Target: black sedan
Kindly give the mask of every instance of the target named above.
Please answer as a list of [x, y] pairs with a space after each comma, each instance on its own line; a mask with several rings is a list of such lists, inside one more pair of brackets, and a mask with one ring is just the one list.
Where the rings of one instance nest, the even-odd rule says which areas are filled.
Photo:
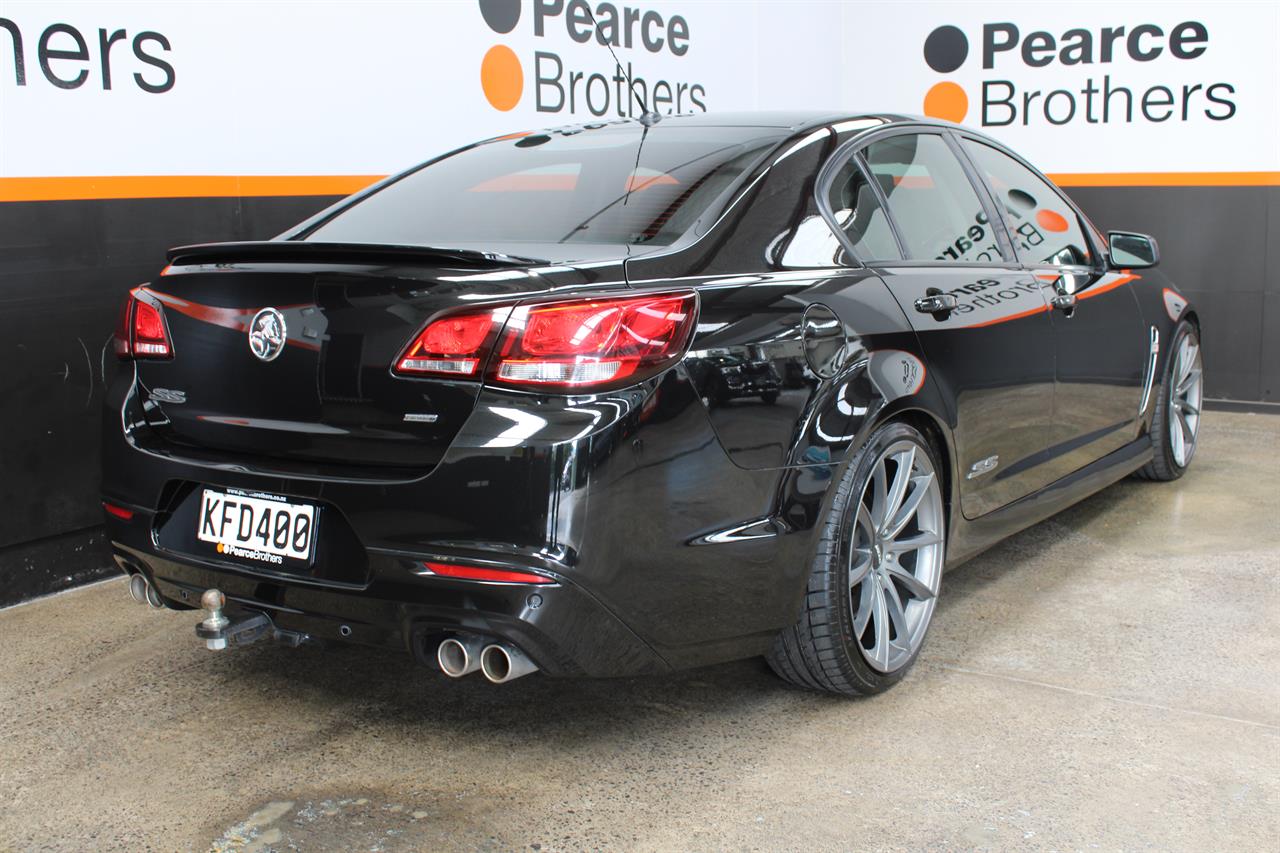
[[[610, 676], [660, 672], [763, 654], [781, 676], [798, 685], [846, 694], [880, 692], [901, 678], [917, 657], [934, 613], [944, 570], [1130, 473], [1166, 481], [1181, 476], [1194, 455], [1203, 390], [1197, 314], [1158, 271], [1156, 242], [1136, 233], [1103, 234], [1042, 174], [999, 143], [959, 126], [893, 115], [749, 114], [607, 122], [504, 136], [459, 149], [384, 181], [269, 241], [177, 247], [155, 280], [130, 292], [116, 339], [121, 368], [110, 387], [104, 424], [103, 498], [109, 539], [136, 597], [158, 607], [207, 609], [196, 633], [215, 649], [272, 637], [293, 644], [332, 639], [402, 648], [458, 677], [479, 670], [496, 683], [527, 674]], [[757, 400], [715, 405], [728, 365], [768, 365]]]

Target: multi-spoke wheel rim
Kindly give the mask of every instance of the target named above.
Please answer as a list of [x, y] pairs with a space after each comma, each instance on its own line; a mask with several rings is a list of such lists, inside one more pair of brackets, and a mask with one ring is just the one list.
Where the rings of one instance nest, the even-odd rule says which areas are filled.
[[879, 455], [858, 503], [849, 558], [850, 603], [854, 638], [868, 664], [880, 672], [891, 673], [908, 663], [922, 643], [935, 606], [943, 564], [945, 530], [940, 486], [928, 453], [913, 441], [903, 440], [892, 444]]
[[1171, 376], [1171, 382], [1168, 423], [1171, 452], [1174, 460], [1180, 468], [1187, 466], [1195, 451], [1203, 395], [1202, 366], [1200, 348], [1193, 336], [1189, 334], [1183, 337], [1174, 356], [1175, 360]]

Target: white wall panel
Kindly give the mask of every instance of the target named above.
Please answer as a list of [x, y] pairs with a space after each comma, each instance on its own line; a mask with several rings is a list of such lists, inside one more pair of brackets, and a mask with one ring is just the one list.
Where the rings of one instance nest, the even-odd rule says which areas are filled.
[[[529, 128], [593, 119], [591, 104], [618, 117], [617, 83], [584, 85], [592, 73], [613, 76], [613, 61], [601, 44], [574, 42], [566, 25], [568, 10], [544, 18], [543, 35], [536, 34], [538, 2], [525, 0], [514, 30], [499, 34], [487, 24], [478, 0], [450, 2], [86, 2], [6, 0], [0, 14], [21, 31], [26, 81], [17, 86], [10, 35], [0, 29], [0, 176], [171, 175], [355, 175], [387, 173], [469, 140]], [[714, 2], [652, 0], [631, 9], [688, 22], [687, 53], [620, 46], [617, 55], [647, 82], [701, 87], [700, 101], [712, 110], [816, 108], [922, 112], [925, 95], [937, 83], [956, 83], [969, 97], [965, 123], [981, 127], [983, 85], [1007, 81], [1017, 92], [1018, 117], [1013, 124], [985, 127], [1053, 173], [1280, 171], [1280, 3], [1058, 3]], [[1017, 49], [997, 54], [992, 69], [982, 68], [984, 26], [1013, 23], [1023, 36], [1043, 30], [1059, 41], [1068, 29], [1087, 29], [1094, 43], [1089, 63], [1028, 66]], [[1105, 122], [1087, 120], [1084, 90], [1105, 80], [1133, 91], [1136, 99], [1156, 85], [1168, 87], [1175, 100], [1169, 120], [1134, 119]], [[496, 44], [509, 47], [524, 70], [520, 101], [507, 112], [491, 107], [480, 84], [482, 58]], [[87, 71], [86, 82], [71, 90], [51, 84], [41, 68], [39, 42], [47, 27], [66, 23], [84, 35], [89, 60], [52, 58], [51, 69], [65, 80]], [[967, 60], [953, 72], [937, 72], [924, 60], [924, 41], [941, 25], [956, 25], [968, 42]], [[1139, 47], [1163, 50], [1153, 61], [1135, 61], [1117, 40], [1111, 62], [1100, 61], [1103, 27], [1161, 27], [1163, 37], [1144, 36]], [[158, 94], [142, 91], [132, 76], [162, 83], [167, 74], [134, 56], [132, 38], [147, 31], [163, 34], [171, 48], [149, 41], [143, 49], [173, 66], [173, 88]], [[1168, 48], [1168, 34], [1184, 21], [1200, 22], [1208, 34], [1200, 57], [1179, 60]], [[1059, 127], [1045, 121], [1043, 97], [1056, 89], [1075, 94], [1076, 116]], [[559, 82], [569, 100], [570, 75], [581, 73], [571, 112], [551, 84], [535, 81], [540, 53], [543, 68], [563, 66]], [[128, 34], [111, 49], [112, 88], [104, 89], [99, 30]], [[1213, 120], [1204, 111], [1229, 109], [1205, 100], [1205, 89], [1216, 84], [1216, 94], [1233, 104], [1231, 119]], [[71, 35], [55, 33], [48, 48], [75, 49]], [[1040, 92], [1024, 125], [1021, 98], [1026, 92]], [[1183, 87], [1197, 86], [1183, 120]], [[1060, 119], [1070, 102], [1064, 94], [1053, 99]]]

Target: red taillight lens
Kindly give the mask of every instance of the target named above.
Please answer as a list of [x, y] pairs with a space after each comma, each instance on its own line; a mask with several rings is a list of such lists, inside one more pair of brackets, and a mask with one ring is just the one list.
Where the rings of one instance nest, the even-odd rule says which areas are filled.
[[395, 364], [398, 374], [478, 378], [487, 360], [486, 381], [497, 385], [582, 391], [599, 390], [636, 382], [669, 366], [681, 357], [696, 323], [697, 297], [693, 291], [682, 292], [550, 302], [456, 314], [434, 320], [413, 340]]
[[424, 562], [425, 568], [433, 574], [451, 578], [492, 582], [539, 584], [555, 583], [553, 579], [533, 572], [528, 572], [433, 562]]
[[167, 334], [167, 329], [160, 309], [148, 302], [138, 298], [136, 291], [130, 293], [121, 315], [115, 336], [114, 349], [120, 358], [169, 358], [173, 353]]
[[643, 378], [676, 362], [690, 339], [696, 318], [696, 294], [685, 292], [521, 306], [513, 311], [487, 379], [499, 385], [576, 389], [610, 386]]
[[132, 519], [134, 515], [133, 511], [108, 502], [103, 502], [102, 505], [106, 512], [116, 517], [127, 521]]
[[477, 376], [495, 323], [500, 321], [491, 309], [481, 312], [447, 316], [433, 321], [417, 336], [397, 362], [396, 371], [403, 374], [452, 376], [459, 378]]
[[160, 310], [148, 303], [138, 300], [134, 308], [133, 333], [132, 349], [135, 357], [168, 357], [171, 352]]

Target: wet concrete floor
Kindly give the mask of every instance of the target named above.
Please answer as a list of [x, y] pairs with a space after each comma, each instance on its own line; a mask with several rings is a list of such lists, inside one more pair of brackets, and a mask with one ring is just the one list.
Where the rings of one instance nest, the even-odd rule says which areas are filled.
[[1075, 849], [1280, 850], [1280, 417], [1209, 412], [1194, 467], [1173, 485], [1126, 480], [949, 573], [924, 655], [908, 679], [883, 697], [851, 702], [789, 688], [756, 659], [663, 677], [614, 681], [564, 681], [534, 676], [497, 688], [477, 676], [455, 683], [398, 655], [356, 648], [291, 650], [266, 644], [211, 654], [193, 640], [194, 613], [155, 612], [130, 602], [120, 579], [0, 612], [0, 850], [578, 850]]

